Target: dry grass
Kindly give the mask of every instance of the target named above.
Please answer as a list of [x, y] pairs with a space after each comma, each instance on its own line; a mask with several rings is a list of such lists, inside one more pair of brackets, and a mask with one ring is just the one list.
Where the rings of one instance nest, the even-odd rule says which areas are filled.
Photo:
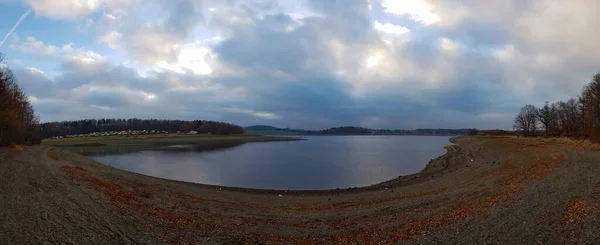
[[18, 145], [15, 145], [13, 149], [14, 149], [14, 151], [20, 152], [24, 150], [22, 146]]
[[593, 143], [592, 141], [588, 140], [578, 140], [565, 137], [545, 138], [543, 137], [536, 137], [532, 138], [521, 138], [530, 141], [532, 141], [544, 143], [559, 144], [571, 146], [578, 148], [587, 149], [589, 150], [600, 151], [600, 144], [598, 143]]

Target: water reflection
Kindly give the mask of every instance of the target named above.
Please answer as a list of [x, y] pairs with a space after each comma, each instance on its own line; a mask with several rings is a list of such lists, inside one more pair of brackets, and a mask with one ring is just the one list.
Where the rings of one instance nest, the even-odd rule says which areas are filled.
[[242, 143], [225, 142], [215, 145], [181, 145], [163, 146], [150, 150], [139, 150], [133, 153], [114, 155], [96, 155], [95, 159], [106, 164], [126, 170], [157, 177], [201, 183], [254, 188], [281, 189], [327, 189], [365, 186], [395, 178], [399, 175], [406, 175], [420, 171], [432, 159], [444, 153], [444, 146], [449, 144], [449, 137], [397, 136], [307, 136], [305, 141], [256, 143], [240, 144]]

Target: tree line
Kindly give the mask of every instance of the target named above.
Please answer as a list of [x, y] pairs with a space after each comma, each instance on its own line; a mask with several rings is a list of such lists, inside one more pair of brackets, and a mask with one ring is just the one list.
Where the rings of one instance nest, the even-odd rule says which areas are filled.
[[19, 86], [15, 77], [5, 61], [5, 56], [0, 53], [0, 146], [5, 146], [21, 144], [40, 144], [39, 125], [39, 119], [35, 114], [34, 110], [26, 95]]
[[221, 135], [234, 134], [244, 134], [245, 132], [242, 127], [232, 124], [221, 122], [201, 120], [186, 121], [184, 120], [173, 120], [143, 119], [134, 118], [130, 119], [91, 119], [71, 121], [54, 122], [44, 123], [40, 125], [41, 131], [40, 133], [42, 138], [50, 138], [60, 136], [83, 134], [87, 134], [99, 132], [114, 132], [134, 130], [151, 130], [171, 132], [183, 132], [196, 131], [199, 133], [208, 133]]
[[415, 130], [385, 129], [373, 129], [361, 127], [347, 126], [337, 127], [321, 130], [304, 130], [300, 129], [278, 128], [270, 126], [260, 125], [247, 127], [246, 130], [252, 133], [259, 132], [257, 133], [277, 134], [300, 135], [445, 135], [464, 135], [468, 134], [470, 129], [419, 129]]
[[592, 77], [592, 81], [583, 88], [581, 94], [566, 101], [560, 101], [552, 103], [547, 101], [544, 106], [537, 108], [533, 105], [528, 104], [523, 107], [514, 119], [514, 128], [524, 136], [536, 136], [540, 135], [551, 136], [562, 136], [580, 139], [587, 139], [596, 142], [600, 142], [600, 72]]

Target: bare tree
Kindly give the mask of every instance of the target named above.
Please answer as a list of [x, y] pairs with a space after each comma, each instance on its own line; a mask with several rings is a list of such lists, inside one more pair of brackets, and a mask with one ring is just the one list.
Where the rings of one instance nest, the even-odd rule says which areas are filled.
[[536, 115], [541, 125], [544, 129], [545, 135], [549, 135], [551, 131], [553, 115], [552, 114], [553, 112], [550, 106], [548, 101], [547, 100], [544, 106], [544, 107], [538, 109]]
[[538, 111], [535, 106], [531, 105], [525, 105], [521, 110], [519, 114], [515, 117], [514, 124], [514, 128], [522, 133], [524, 137], [535, 136], [536, 134], [537, 127], [538, 121]]
[[581, 97], [585, 98], [585, 106], [584, 119], [586, 131], [585, 136], [596, 142], [600, 142], [600, 73], [593, 76], [592, 81], [583, 89]]
[[[581, 138], [586, 138], [596, 142], [600, 142], [600, 72], [592, 77], [590, 83], [583, 88], [581, 93], [576, 99], [572, 98], [566, 101], [561, 101], [552, 103], [546, 102], [544, 106], [536, 111], [536, 117], [540, 125], [544, 130], [547, 135], [562, 136]], [[527, 104], [521, 111], [515, 119], [514, 127], [525, 135], [530, 136], [535, 134], [535, 130], [532, 130], [531, 124], [528, 117], [528, 113], [532, 106]]]

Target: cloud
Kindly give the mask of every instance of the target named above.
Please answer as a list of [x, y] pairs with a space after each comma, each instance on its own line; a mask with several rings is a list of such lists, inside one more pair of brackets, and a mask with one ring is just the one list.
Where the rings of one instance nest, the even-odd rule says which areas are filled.
[[226, 108], [225, 111], [227, 111], [235, 113], [240, 113], [250, 115], [254, 117], [265, 119], [269, 119], [270, 120], [275, 119], [279, 119], [280, 117], [272, 113], [266, 112], [257, 112], [252, 110], [246, 109], [242, 109], [234, 107], [230, 108]]
[[110, 32], [104, 35], [99, 38], [99, 41], [104, 43], [109, 47], [112, 49], [115, 49], [119, 47], [122, 35], [119, 32], [113, 31]]
[[[162, 72], [150, 71], [145, 76], [141, 76], [135, 69], [103, 62], [88, 63], [80, 59], [66, 59], [61, 66], [57, 76], [51, 77], [35, 68], [15, 67], [13, 69], [25, 92], [33, 98], [32, 102], [43, 121], [68, 120], [82, 118], [116, 117], [170, 118], [217, 120], [223, 116], [231, 114], [231, 111], [220, 111], [216, 109], [232, 104], [239, 104], [243, 98], [243, 90], [227, 87], [208, 81], [200, 82], [200, 75], [179, 73], [166, 71]], [[276, 115], [261, 111], [254, 111], [249, 115], [247, 110], [236, 113], [259, 118], [266, 118], [277, 119]]]
[[[68, 6], [61, 10], [42, 2], [29, 2], [37, 15], [74, 22], [92, 21], [89, 42], [25, 37], [10, 45], [15, 52], [39, 57], [56, 65], [56, 70], [48, 71], [47, 65], [28, 64], [14, 69], [27, 93], [36, 98], [35, 104], [44, 121], [96, 117], [152, 117], [223, 120], [245, 125], [271, 123], [284, 127], [317, 129], [343, 125], [358, 125], [381, 128], [460, 127], [510, 128], [512, 115], [525, 103], [541, 104], [546, 100], [566, 99], [575, 95], [597, 70], [600, 54], [595, 27], [598, 22], [593, 11], [600, 4], [592, 0], [574, 1], [471, 1], [463, 0], [297, 1], [179, 1], [175, 4], [164, 1], [117, 1], [99, 0], [94, 2], [60, 1], [55, 6]], [[110, 56], [94, 49], [99, 42], [110, 48]]]
[[49, 58], [57, 59], [62, 60], [69, 59], [78, 60], [86, 63], [105, 62], [107, 58], [95, 52], [81, 48], [74, 48], [72, 43], [65, 44], [61, 46], [51, 45], [47, 45], [33, 37], [29, 36], [23, 40], [19, 40], [11, 45], [11, 48], [25, 53], [35, 54]]
[[377, 21], [375, 21], [374, 28], [379, 31], [381, 31], [388, 34], [402, 34], [410, 32], [411, 31], [407, 28], [399, 25], [395, 25], [390, 23], [387, 23], [383, 24]]
[[154, 65], [162, 61], [169, 63], [175, 62], [180, 51], [180, 40], [176, 37], [169, 34], [158, 27], [147, 26], [137, 30], [126, 38], [128, 47], [126, 48], [130, 57], [134, 60], [145, 65]]
[[421, 23], [425, 25], [430, 25], [440, 21], [440, 16], [432, 11], [432, 6], [428, 4], [427, 0], [382, 0], [380, 5], [384, 8], [384, 12], [390, 14], [404, 16], [408, 16], [412, 20]]
[[50, 1], [44, 0], [26, 0], [36, 14], [48, 17], [52, 19], [73, 19], [91, 14], [103, 8], [114, 8], [134, 2], [137, 0], [54, 0]]
[[15, 76], [18, 80], [20, 85], [23, 89], [26, 94], [30, 96], [41, 97], [47, 97], [52, 96], [53, 88], [53, 84], [52, 80], [47, 77], [43, 72], [38, 69], [30, 67], [19, 67], [12, 69]]
[[[379, 126], [416, 126], [409, 123], [396, 124], [389, 118], [388, 113], [413, 114], [419, 113], [408, 107], [400, 111], [392, 105], [399, 103], [416, 105], [414, 101], [427, 100], [416, 96], [427, 92], [446, 91], [451, 83], [443, 73], [452, 69], [450, 58], [454, 60], [460, 46], [449, 39], [443, 42], [445, 50], [438, 49], [438, 40], [432, 41], [430, 47], [413, 44], [409, 39], [395, 39], [391, 44], [383, 42], [373, 27], [367, 5], [357, 1], [355, 5], [343, 5], [316, 3], [316, 10], [324, 14], [303, 16], [301, 26], [291, 15], [281, 14], [256, 15], [252, 10], [236, 10], [220, 7], [217, 13], [227, 13], [227, 17], [246, 21], [220, 22], [215, 29], [233, 31], [216, 41], [198, 41], [199, 47], [183, 43], [179, 38], [188, 34], [175, 34], [161, 27], [168, 25], [189, 25], [181, 20], [145, 26], [123, 34], [124, 38], [137, 38], [124, 47], [130, 55], [141, 54], [132, 59], [159, 68], [143, 76], [131, 69], [102, 62], [87, 64], [81, 60], [71, 60], [63, 64], [61, 74], [52, 79], [58, 94], [79, 102], [77, 108], [87, 106], [89, 111], [100, 115], [109, 109], [114, 115], [129, 110], [143, 114], [141, 109], [151, 104], [158, 106], [153, 111], [170, 110], [161, 112], [162, 115], [197, 116], [210, 112], [211, 117], [253, 122], [258, 119], [286, 121], [284, 126], [312, 128], [359, 124], [367, 118], [376, 118]], [[61, 47], [45, 45], [33, 38], [27, 38], [27, 49], [53, 56], [59, 53], [73, 53], [72, 44]], [[366, 105], [366, 101], [386, 97], [393, 98], [399, 96], [405, 98], [385, 101], [391, 106], [383, 107], [379, 104]], [[419, 52], [425, 50], [434, 55], [443, 54], [448, 56], [422, 61], [417, 60]], [[397, 34], [399, 25], [390, 24], [377, 26]], [[155, 101], [145, 101], [140, 93], [152, 93]], [[356, 25], [346, 25], [349, 20], [358, 21]], [[289, 30], [289, 25], [296, 25], [295, 29]], [[147, 45], [136, 45], [144, 41]], [[227, 108], [219, 112], [216, 108]]]

